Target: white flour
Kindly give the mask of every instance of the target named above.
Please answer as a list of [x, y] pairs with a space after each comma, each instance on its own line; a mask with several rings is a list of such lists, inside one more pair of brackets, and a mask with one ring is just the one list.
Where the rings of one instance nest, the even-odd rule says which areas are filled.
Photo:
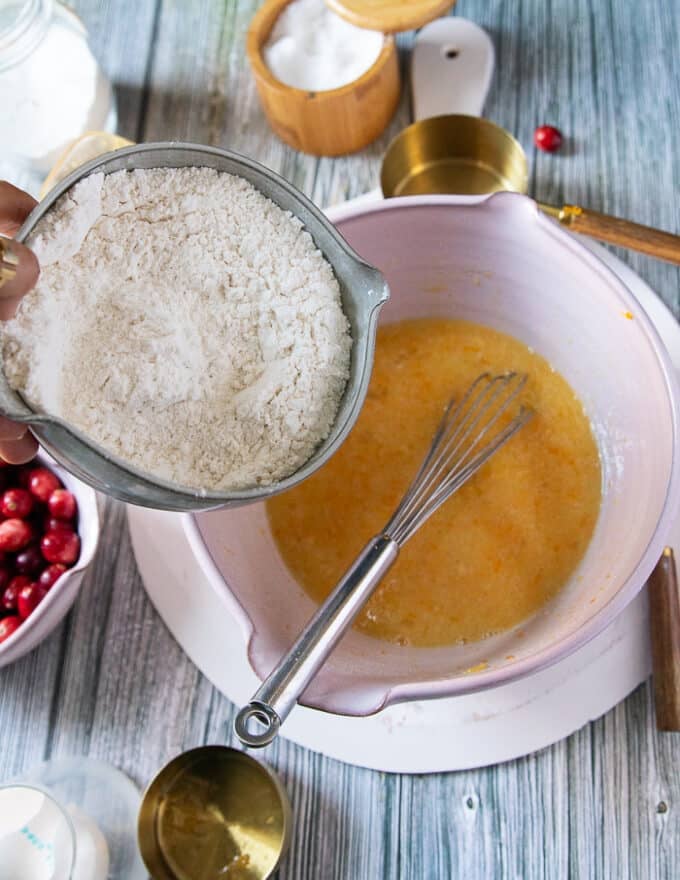
[[116, 455], [157, 476], [195, 489], [231, 489], [275, 482], [302, 466], [332, 426], [348, 376], [351, 341], [333, 271], [299, 221], [280, 209], [243, 179], [205, 168], [144, 170], [89, 176], [63, 197], [39, 225], [30, 242], [42, 264], [39, 285], [23, 301], [16, 318], [2, 327], [4, 368], [10, 383], [37, 408], [64, 418]]

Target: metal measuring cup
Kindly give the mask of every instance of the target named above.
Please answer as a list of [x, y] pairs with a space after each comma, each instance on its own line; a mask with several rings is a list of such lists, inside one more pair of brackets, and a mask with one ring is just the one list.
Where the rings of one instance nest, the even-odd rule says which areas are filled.
[[138, 844], [145, 865], [154, 880], [212, 880], [227, 877], [244, 880], [266, 880], [276, 869], [289, 846], [292, 830], [292, 813], [288, 797], [281, 782], [273, 771], [247, 754], [225, 746], [212, 745], [196, 748], [180, 754], [161, 769], [145, 790], [138, 818]]
[[[528, 185], [528, 160], [521, 145], [507, 130], [480, 116], [494, 69], [494, 48], [486, 32], [471, 22], [457, 18], [445, 18], [431, 23], [420, 31], [412, 54], [411, 81], [415, 121], [394, 138], [387, 150], [381, 169], [381, 187], [385, 197], [430, 194], [483, 194], [503, 190], [526, 193]], [[573, 205], [555, 206], [539, 203], [539, 207], [573, 232], [579, 233], [680, 265], [680, 236]]]
[[204, 166], [243, 177], [274, 202], [300, 219], [332, 267], [340, 285], [343, 310], [350, 323], [352, 342], [349, 379], [332, 429], [307, 462], [290, 476], [274, 484], [233, 491], [213, 491], [177, 485], [144, 472], [98, 445], [72, 425], [50, 414], [36, 411], [11, 387], [0, 368], [0, 415], [28, 425], [46, 450], [73, 475], [97, 489], [122, 501], [169, 511], [194, 511], [236, 506], [265, 499], [296, 485], [324, 464], [343, 442], [357, 418], [365, 397], [372, 367], [378, 313], [390, 293], [381, 273], [358, 256], [316, 206], [283, 178], [251, 159], [230, 151], [202, 145], [169, 142], [129, 146], [104, 155], [76, 169], [53, 189], [28, 217], [15, 238], [25, 243], [41, 219], [62, 195], [81, 179], [94, 173], [110, 173], [141, 168]]

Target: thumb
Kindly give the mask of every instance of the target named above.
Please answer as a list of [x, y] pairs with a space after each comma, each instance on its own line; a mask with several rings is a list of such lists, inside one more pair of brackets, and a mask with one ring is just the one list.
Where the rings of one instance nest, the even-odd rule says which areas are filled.
[[30, 249], [12, 239], [0, 237], [0, 320], [7, 320], [14, 316], [21, 297], [35, 285], [39, 275], [39, 267], [37, 259]]

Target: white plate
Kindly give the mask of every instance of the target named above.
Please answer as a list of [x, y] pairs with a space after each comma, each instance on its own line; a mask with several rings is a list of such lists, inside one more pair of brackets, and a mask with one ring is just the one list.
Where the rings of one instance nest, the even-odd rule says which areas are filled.
[[[644, 591], [606, 631], [563, 661], [531, 677], [495, 689], [456, 698], [402, 704], [365, 719], [336, 716], [301, 707], [295, 709], [283, 728], [283, 736], [312, 750], [349, 763], [388, 772], [426, 773], [479, 767], [516, 758], [552, 744], [608, 711], [648, 677], [651, 668], [646, 595]], [[128, 516], [136, 559], [151, 601], [188, 656], [221, 692], [239, 706], [247, 702], [259, 683], [248, 664], [242, 635], [223, 599], [210, 585], [193, 557], [183, 530], [180, 515], [129, 507]], [[635, 273], [601, 246], [586, 242], [623, 279], [655, 324], [676, 367], [680, 371], [680, 329], [670, 311]], [[680, 521], [674, 528], [671, 544], [680, 547]]]

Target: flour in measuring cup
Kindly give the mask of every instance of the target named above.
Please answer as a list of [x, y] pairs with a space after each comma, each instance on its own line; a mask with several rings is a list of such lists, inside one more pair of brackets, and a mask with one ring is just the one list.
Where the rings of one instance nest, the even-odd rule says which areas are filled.
[[15, 318], [1, 327], [4, 370], [12, 387], [23, 393], [34, 408], [62, 417], [115, 455], [158, 477], [196, 489], [228, 490], [273, 483], [298, 469], [331, 430], [349, 374], [350, 334], [333, 271], [301, 224], [241, 178], [205, 168], [139, 170], [87, 177], [61, 198], [38, 225], [30, 241], [41, 262], [42, 272], [37, 288], [25, 297]]

